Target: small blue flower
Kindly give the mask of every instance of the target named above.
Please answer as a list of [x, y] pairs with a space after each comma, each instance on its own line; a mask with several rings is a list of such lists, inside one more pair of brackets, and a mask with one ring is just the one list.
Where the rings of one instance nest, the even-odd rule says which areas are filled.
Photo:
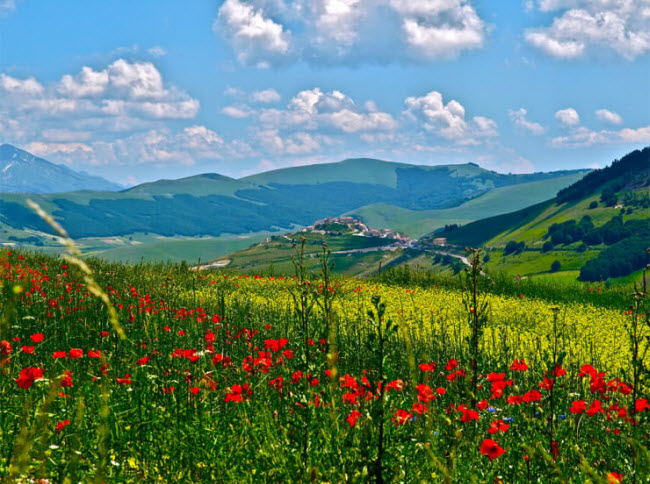
[[560, 415], [561, 420], [564, 420], [567, 416], [568, 415]]
[[496, 412], [496, 409], [492, 407], [488, 407], [487, 410], [492, 413]]
[[513, 420], [513, 418], [509, 417], [505, 417], [503, 418], [504, 422], [512, 422]]

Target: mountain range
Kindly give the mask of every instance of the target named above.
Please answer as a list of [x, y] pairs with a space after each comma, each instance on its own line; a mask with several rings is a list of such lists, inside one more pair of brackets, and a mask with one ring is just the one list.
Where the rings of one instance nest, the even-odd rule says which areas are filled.
[[[316, 231], [311, 227], [305, 232], [269, 237], [259, 243], [221, 257], [205, 267], [224, 267], [248, 273], [276, 275], [293, 274], [293, 244], [302, 239], [306, 241], [307, 268], [317, 271], [319, 262], [315, 255], [322, 251], [322, 242], [328, 243], [336, 271], [360, 277], [377, 274], [378, 268], [418, 267], [432, 271], [459, 271], [464, 266], [461, 262], [465, 247], [482, 247], [485, 251], [484, 265], [487, 270], [533, 277], [565, 278], [569, 280], [597, 281], [625, 277], [634, 279], [650, 260], [646, 252], [650, 239], [650, 147], [629, 153], [605, 168], [592, 171], [547, 200], [516, 211], [463, 224], [453, 223], [422, 237], [416, 242], [398, 243], [390, 237], [381, 238], [378, 234], [359, 237], [348, 225], [335, 222], [319, 224]], [[468, 216], [479, 214], [484, 207], [512, 200], [512, 196], [504, 197], [505, 190], [512, 192], [520, 188], [530, 189], [539, 181], [495, 189], [477, 199], [445, 212], [458, 214], [465, 210]], [[409, 222], [396, 217], [393, 226]], [[401, 214], [409, 216], [407, 209], [402, 209]]]
[[[348, 213], [380, 213], [388, 222], [393, 214], [408, 213], [418, 237], [440, 226], [431, 221], [435, 211], [461, 209], [468, 203], [481, 206], [474, 216], [471, 209], [464, 214], [465, 221], [505, 212], [551, 198], [558, 190], [583, 177], [587, 170], [579, 170], [517, 175], [506, 175], [483, 169], [472, 163], [457, 165], [421, 166], [370, 159], [349, 159], [342, 162], [281, 169], [237, 179], [215, 174], [205, 174], [174, 180], [160, 180], [117, 192], [89, 190], [50, 194], [34, 194], [28, 195], [55, 217], [75, 238], [124, 236], [136, 233], [150, 233], [168, 237], [221, 236], [225, 234], [246, 234], [305, 226], [320, 218]], [[0, 223], [14, 230], [38, 231], [47, 233], [51, 230], [25, 206], [26, 194], [0, 194]], [[428, 223], [420, 223], [419, 216], [428, 216]], [[489, 200], [481, 205], [481, 197]]]
[[64, 166], [52, 163], [8, 144], [1, 144], [0, 149], [0, 192], [31, 193], [51, 193], [78, 190], [100, 190], [115, 191], [124, 187], [97, 176], [93, 176], [83, 172], [78, 172]]

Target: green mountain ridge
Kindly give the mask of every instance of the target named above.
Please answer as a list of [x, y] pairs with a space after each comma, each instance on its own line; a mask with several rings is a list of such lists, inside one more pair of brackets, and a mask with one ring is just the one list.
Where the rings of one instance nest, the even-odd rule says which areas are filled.
[[[567, 177], [581, 177], [586, 171], [580, 170], [520, 175], [505, 175], [483, 169], [474, 164], [456, 165], [421, 166], [367, 159], [352, 159], [337, 163], [287, 168], [236, 179], [214, 174], [202, 174], [176, 180], [162, 180], [137, 186], [118, 192], [79, 191], [64, 193], [29, 195], [65, 227], [73, 238], [124, 237], [134, 233], [155, 234], [167, 237], [219, 237], [225, 234], [239, 235], [284, 230], [307, 225], [317, 219], [341, 214], [374, 204], [384, 204], [412, 211], [440, 210], [456, 207], [500, 188], [535, 182], [543, 184], [548, 181], [556, 189], [558, 179], [566, 178], [560, 185], [571, 184]], [[0, 194], [0, 228], [16, 237], [50, 232], [50, 228], [25, 206], [26, 194]]]
[[427, 236], [425, 240], [445, 236], [449, 243], [459, 246], [484, 247], [494, 252], [490, 266], [516, 274], [538, 274], [549, 273], [555, 260], [563, 271], [574, 271], [583, 280], [593, 281], [629, 275], [645, 266], [648, 261], [646, 250], [650, 245], [650, 146], [628, 154], [605, 168], [593, 171], [575, 183], [560, 190], [556, 197], [520, 210], [478, 220], [459, 227], [452, 226]]

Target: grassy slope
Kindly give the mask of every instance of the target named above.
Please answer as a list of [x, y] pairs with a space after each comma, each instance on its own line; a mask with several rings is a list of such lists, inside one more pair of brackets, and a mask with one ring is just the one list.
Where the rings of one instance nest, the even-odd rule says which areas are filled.
[[382, 228], [386, 227], [405, 232], [413, 238], [418, 238], [447, 224], [465, 224], [476, 220], [510, 212], [552, 198], [560, 189], [570, 185], [581, 178], [584, 174], [580, 173], [549, 180], [539, 181], [497, 188], [483, 195], [454, 208], [438, 210], [428, 210], [420, 211], [410, 210], [386, 204], [374, 204], [363, 207], [350, 213], [361, 217], [369, 226]]
[[204, 261], [243, 249], [266, 238], [268, 233], [243, 236], [229, 236], [198, 238], [170, 238], [160, 237], [148, 242], [132, 245], [124, 245], [119, 247], [85, 251], [86, 254], [112, 261], [136, 262], [141, 260], [150, 261], [165, 261], [178, 262], [185, 259], [188, 263], [196, 263], [199, 259]]
[[[383, 256], [379, 252], [344, 254], [336, 254], [337, 251], [382, 246], [392, 244], [390, 240], [347, 235], [336, 236], [315, 234], [297, 234], [292, 238], [277, 236], [243, 250], [219, 258], [219, 260], [227, 259], [231, 261], [228, 267], [234, 269], [249, 272], [268, 272], [270, 267], [278, 274], [291, 274], [295, 273], [291, 259], [297, 255], [292, 243], [300, 244], [299, 236], [304, 236], [306, 240], [305, 247], [308, 268], [313, 269], [318, 263], [317, 255], [322, 253], [322, 245], [325, 241], [332, 252], [332, 260], [336, 262], [337, 272], [356, 274], [367, 268], [364, 264], [371, 266]], [[360, 263], [365, 266], [361, 268], [352, 267]]]
[[342, 182], [367, 183], [375, 185], [383, 185], [395, 188], [397, 184], [396, 168], [415, 166], [406, 164], [390, 162], [372, 159], [351, 159], [336, 163], [329, 163], [279, 169], [242, 178], [241, 181], [261, 185], [266, 185], [274, 183], [281, 184], [317, 184], [331, 182]]

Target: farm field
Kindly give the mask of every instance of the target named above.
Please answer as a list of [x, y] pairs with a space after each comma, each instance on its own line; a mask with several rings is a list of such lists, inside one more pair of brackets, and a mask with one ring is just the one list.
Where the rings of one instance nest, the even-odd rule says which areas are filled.
[[499, 294], [484, 277], [468, 275], [462, 286], [400, 283], [397, 273], [384, 275], [381, 282], [332, 276], [326, 268], [329, 255], [321, 251], [321, 269], [305, 270], [298, 256], [294, 276], [282, 277], [189, 271], [182, 265], [109, 263], [89, 260], [93, 273], [83, 273], [76, 263], [41, 254], [8, 251], [0, 254], [0, 477], [2, 481], [99, 482], [549, 482], [549, 478], [567, 482], [644, 482], [650, 477], [648, 445], [649, 415], [647, 361], [642, 361], [650, 332], [646, 298], [631, 299], [631, 288], [594, 286], [564, 302], [543, 295], [543, 286], [524, 280], [519, 294]]

